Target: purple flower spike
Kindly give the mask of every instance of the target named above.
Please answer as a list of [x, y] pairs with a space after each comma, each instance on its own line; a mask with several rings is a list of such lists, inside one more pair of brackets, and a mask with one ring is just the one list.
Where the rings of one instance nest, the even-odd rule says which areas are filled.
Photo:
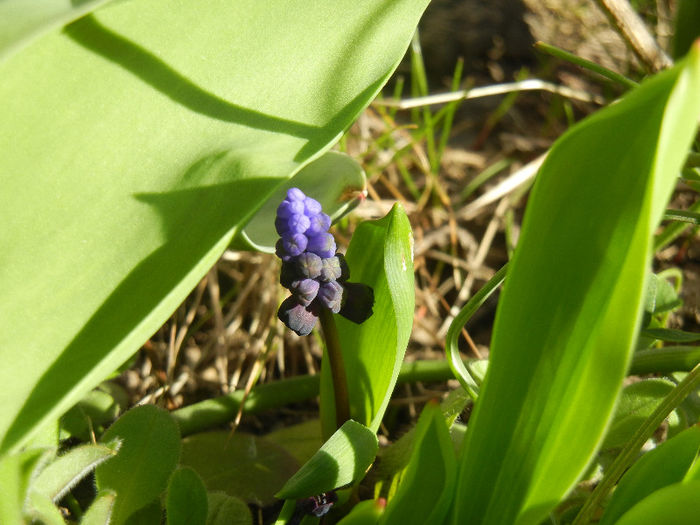
[[308, 335], [313, 330], [318, 318], [311, 308], [307, 308], [300, 304], [294, 296], [290, 296], [283, 302], [278, 311], [278, 317], [281, 321], [298, 335], [303, 336]]
[[298, 256], [297, 261], [297, 267], [300, 274], [307, 278], [316, 279], [321, 275], [323, 268], [324, 261], [316, 254], [310, 252], [306, 252]]
[[372, 315], [373, 293], [371, 288], [363, 284], [346, 282], [350, 274], [348, 266], [342, 254], [336, 254], [336, 244], [332, 235], [328, 233], [331, 223], [330, 217], [322, 211], [321, 204], [297, 188], [291, 188], [277, 210], [275, 225], [280, 237], [276, 245], [276, 253], [283, 261], [280, 277], [281, 284], [293, 293], [280, 306], [278, 316], [289, 328], [299, 335], [308, 335], [313, 329], [317, 321], [320, 308], [326, 308], [334, 313], [338, 313], [357, 323], [361, 323]]
[[300, 233], [297, 233], [292, 235], [288, 235], [282, 238], [282, 245], [287, 254], [292, 257], [296, 257], [305, 251], [307, 247], [308, 242], [306, 236]]
[[336, 245], [332, 235], [328, 233], [320, 233], [310, 236], [307, 247], [308, 251], [312, 252], [323, 258], [332, 257], [335, 253], [336, 249]]
[[290, 288], [299, 303], [306, 307], [310, 305], [312, 301], [316, 298], [320, 285], [315, 279], [304, 279], [299, 281], [295, 281]]
[[318, 215], [322, 213], [322, 207], [320, 203], [316, 200], [310, 197], [306, 197], [304, 201], [305, 214], [310, 217]]
[[343, 293], [343, 288], [337, 281], [329, 281], [321, 286], [318, 292], [318, 297], [322, 304], [334, 313], [338, 313], [341, 308]]
[[330, 217], [324, 213], [320, 213], [310, 218], [310, 225], [306, 232], [308, 234], [312, 234], [325, 232], [329, 229], [331, 222]]
[[293, 201], [285, 200], [277, 207], [277, 217], [284, 218], [288, 218], [294, 214], [304, 214], [305, 208], [304, 203], [300, 201]]
[[299, 188], [293, 187], [288, 190], [287, 195], [287, 199], [291, 201], [299, 201], [303, 202], [305, 200], [306, 196]]
[[309, 228], [310, 224], [310, 219], [306, 215], [300, 214], [293, 214], [287, 219], [287, 223], [290, 231], [296, 233], [303, 234]]

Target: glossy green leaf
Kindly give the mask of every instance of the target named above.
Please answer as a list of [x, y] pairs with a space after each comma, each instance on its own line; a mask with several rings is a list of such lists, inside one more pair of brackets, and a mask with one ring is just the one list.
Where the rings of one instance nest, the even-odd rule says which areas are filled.
[[644, 499], [627, 512], [617, 521], [615, 525], [686, 525], [697, 522], [698, 516], [700, 516], [700, 479], [687, 483], [679, 483], [668, 486], [653, 493]]
[[662, 379], [649, 379], [628, 385], [623, 390], [602, 446], [602, 449], [619, 448], [626, 442], [661, 403], [667, 394], [672, 391], [675, 385], [670, 381]]
[[696, 47], [687, 61], [649, 80], [617, 102], [575, 126], [556, 142], [542, 166], [527, 206], [521, 234], [500, 299], [493, 334], [489, 369], [469, 423], [460, 472], [453, 523], [518, 524], [539, 523], [575, 484], [599, 446], [627, 370], [641, 315], [644, 285], [652, 249], [651, 238], [673, 188], [700, 117], [700, 46]]
[[1, 0], [0, 5], [0, 61], [4, 60], [21, 49], [46, 32], [71, 22], [98, 8], [112, 0], [36, 0], [29, 2], [25, 0]]
[[700, 333], [696, 333], [679, 330], [659, 328], [650, 328], [642, 331], [642, 335], [663, 341], [682, 343], [696, 342], [700, 340]]
[[208, 491], [222, 491], [231, 496], [237, 497], [249, 503], [265, 506], [275, 503], [275, 494], [296, 471], [300, 465], [285, 449], [262, 438], [239, 432], [232, 434], [228, 431], [216, 431], [196, 434], [183, 439], [182, 446], [181, 464], [193, 468], [200, 476]]
[[0, 370], [0, 453], [19, 447], [41, 422], [56, 418], [126, 360], [167, 318], [276, 188], [331, 146], [386, 82], [405, 50], [427, 0], [340, 0], [328, 3], [295, 0], [282, 4], [254, 0], [210, 1], [130, 0], [111, 4], [59, 31], [51, 31], [0, 65], [0, 144], [5, 145], [0, 161], [0, 208], [4, 227], [0, 232], [3, 261], [0, 267], [0, 329], [13, 335], [0, 350], [3, 366]]
[[117, 453], [121, 444], [119, 440], [104, 445], [90, 444], [75, 447], [52, 462], [38, 475], [31, 485], [31, 489], [57, 502], [82, 479], [91, 472], [100, 464], [114, 457]]
[[166, 499], [167, 525], [205, 525], [208, 513], [208, 505], [207, 492], [203, 482], [196, 472], [188, 467], [176, 469], [170, 479]]
[[352, 420], [345, 422], [297, 472], [290, 478], [275, 496], [281, 499], [297, 499], [317, 495], [352, 483], [362, 478], [365, 473], [376, 457], [378, 446], [377, 437], [373, 431]]
[[362, 501], [354, 506], [349, 514], [339, 521], [337, 525], [376, 525], [383, 514], [385, 509], [386, 501], [382, 499], [378, 500], [368, 500]]
[[110, 525], [112, 513], [116, 496], [112, 491], [105, 491], [100, 493], [90, 505], [84, 514], [81, 521], [81, 525]]
[[287, 190], [291, 187], [297, 187], [323, 203], [323, 209], [334, 221], [357, 205], [366, 190], [366, 178], [361, 166], [353, 159], [342, 152], [330, 151], [303, 167], [298, 173], [279, 187], [247, 224], [241, 233], [234, 241], [233, 248], [258, 250], [273, 253], [275, 245], [279, 237], [274, 227], [274, 222], [278, 205], [286, 196]]
[[252, 516], [248, 506], [244, 501], [221, 492], [211, 492], [207, 494], [208, 500], [208, 512], [206, 525], [253, 525]]
[[[351, 418], [377, 432], [387, 406], [399, 373], [412, 326], [414, 306], [414, 289], [412, 235], [408, 219], [402, 207], [397, 203], [384, 218], [374, 221], [365, 221], [357, 227], [347, 251], [346, 257], [350, 270], [350, 281], [363, 283], [373, 288], [375, 301], [372, 316], [363, 323], [358, 325], [339, 316], [335, 316], [340, 338], [348, 383]], [[335, 427], [335, 410], [330, 370], [325, 359], [321, 373], [321, 418], [324, 435], [330, 435]]]
[[442, 524], [450, 511], [454, 492], [457, 472], [457, 463], [452, 444], [444, 417], [437, 403], [430, 403], [425, 407], [417, 424], [415, 445], [405, 474], [397, 492], [390, 501], [379, 523], [383, 525], [399, 525], [409, 523], [428, 523], [436, 525]]
[[645, 454], [623, 476], [605, 509], [600, 525], [611, 525], [634, 505], [655, 491], [669, 485], [683, 481], [686, 474], [696, 458], [700, 447], [700, 427], [691, 427]]
[[125, 522], [129, 516], [148, 504], [163, 492], [170, 476], [177, 464], [180, 452], [180, 442], [178, 428], [171, 416], [165, 411], [152, 405], [143, 405], [130, 410], [117, 420], [102, 437], [102, 441], [106, 443], [115, 440], [121, 440], [121, 447], [116, 457], [98, 466], [96, 470], [96, 485], [99, 490], [113, 490], [117, 495], [112, 515], [113, 523], [119, 525]]

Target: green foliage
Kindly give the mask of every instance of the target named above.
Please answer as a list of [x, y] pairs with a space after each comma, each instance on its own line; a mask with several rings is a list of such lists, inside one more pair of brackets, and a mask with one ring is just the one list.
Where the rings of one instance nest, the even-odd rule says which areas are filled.
[[246, 503], [239, 499], [220, 492], [207, 492], [208, 506], [207, 525], [253, 525], [252, 516]]
[[672, 382], [662, 379], [648, 379], [627, 386], [623, 389], [605, 438], [602, 445], [603, 449], [619, 448], [630, 439], [642, 422], [650, 416], [675, 386]]
[[[360, 224], [354, 234], [346, 255], [351, 272], [350, 281], [365, 283], [373, 288], [375, 301], [372, 316], [360, 325], [336, 316], [349, 389], [351, 418], [376, 431], [382, 419], [397, 379], [412, 327], [414, 304], [414, 290], [412, 236], [409, 220], [398, 203], [384, 218], [374, 221], [367, 221]], [[321, 418], [324, 435], [330, 435], [335, 427], [335, 410], [330, 371], [325, 360], [321, 374]]]
[[194, 470], [188, 467], [178, 469], [173, 472], [168, 485], [166, 500], [167, 525], [205, 525], [207, 521], [208, 509], [208, 501], [206, 489], [201, 479]]
[[116, 2], [59, 30], [51, 30], [0, 65], [0, 143], [13, 145], [0, 157], [0, 207], [6, 227], [0, 233], [3, 256], [1, 329], [13, 335], [1, 349], [0, 453], [18, 449], [42, 422], [56, 419], [129, 357], [160, 326], [277, 187], [329, 148], [377, 93], [401, 59], [427, 0], [310, 3], [300, 0], [281, 5], [253, 0], [200, 2], [188, 0], [173, 5], [169, 0]]
[[696, 480], [686, 483], [679, 483], [667, 486], [651, 494], [629, 510], [617, 521], [615, 525], [657, 525], [661, 522], [665, 525], [685, 525], [696, 522], [700, 512], [700, 499], [698, 495], [700, 491], [700, 481]]
[[287, 482], [284, 486], [275, 496], [281, 499], [298, 499], [312, 496], [353, 483], [361, 478], [375, 459], [378, 447], [377, 437], [373, 431], [353, 420], [349, 420], [343, 424], [299, 470]]
[[700, 107], [700, 48], [686, 62], [651, 79], [619, 101], [578, 124], [556, 142], [543, 165], [528, 204], [519, 243], [510, 266], [495, 323], [489, 370], [469, 426], [461, 463], [454, 523], [539, 523], [573, 486], [599, 446], [628, 366], [641, 312], [644, 281], [652, 249], [651, 239], [670, 194], [696, 128]]
[[119, 525], [126, 522], [128, 517], [150, 503], [164, 491], [170, 476], [177, 464], [180, 453], [180, 436], [175, 422], [167, 412], [152, 405], [143, 405], [130, 410], [114, 423], [102, 437], [103, 442], [107, 443], [117, 440], [121, 441], [121, 447], [116, 457], [96, 468], [96, 483], [98, 490], [112, 490], [116, 495], [112, 516], [112, 523]]
[[672, 43], [672, 54], [674, 59], [678, 59], [685, 55], [690, 49], [693, 43], [700, 35], [700, 3], [696, 0], [678, 0]]
[[86, 512], [85, 512], [81, 521], [81, 525], [110, 525], [112, 513], [116, 496], [114, 492], [110, 491], [104, 491], [99, 493]]
[[451, 508], [457, 471], [456, 459], [444, 417], [438, 403], [431, 403], [425, 407], [416, 427], [415, 445], [407, 469], [397, 493], [390, 501], [379, 523], [383, 525], [396, 525], [408, 523], [443, 523]]
[[657, 490], [672, 484], [683, 481], [691, 466], [697, 457], [700, 446], [700, 427], [695, 426], [688, 429], [650, 451], [634, 464], [620, 481], [607, 506], [599, 525], [611, 525], [633, 506], [640, 501]]
[[55, 502], [59, 501], [67, 492], [89, 473], [102, 463], [114, 457], [118, 453], [121, 443], [118, 439], [104, 445], [90, 444], [75, 447], [46, 466], [31, 484], [31, 489]]
[[275, 501], [274, 495], [296, 471], [299, 465], [293, 456], [283, 448], [262, 438], [240, 432], [216, 431], [196, 434], [183, 439], [182, 444], [181, 464], [193, 468], [201, 478], [208, 491], [220, 491], [248, 502], [263, 506], [271, 504]]

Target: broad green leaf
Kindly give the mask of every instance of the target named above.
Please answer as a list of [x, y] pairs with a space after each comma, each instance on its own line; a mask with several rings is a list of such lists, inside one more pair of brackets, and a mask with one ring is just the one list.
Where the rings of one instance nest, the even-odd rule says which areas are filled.
[[603, 449], [619, 448], [626, 442], [661, 403], [667, 394], [672, 391], [675, 385], [670, 381], [662, 379], [649, 379], [628, 385], [623, 389], [604, 441], [602, 445]]
[[539, 523], [579, 479], [599, 446], [627, 369], [641, 317], [644, 285], [652, 249], [651, 238], [673, 188], [700, 117], [700, 45], [686, 61], [642, 84], [619, 101], [573, 127], [555, 143], [540, 171], [526, 210], [522, 230], [501, 296], [495, 322], [489, 368], [469, 424], [461, 465], [453, 523], [518, 524]]
[[160, 498], [157, 498], [142, 507], [128, 517], [125, 522], [125, 525], [153, 525], [162, 523], [163, 512], [161, 506]]
[[221, 492], [207, 492], [208, 502], [208, 513], [206, 523], [208, 525], [253, 525], [252, 516], [248, 506], [244, 501]]
[[627, 512], [617, 521], [615, 525], [686, 525], [697, 522], [698, 516], [700, 516], [700, 479], [686, 483], [677, 483], [654, 492], [640, 502]]
[[681, 304], [681, 302], [674, 288], [668, 280], [650, 272], [646, 283], [644, 303], [644, 312], [648, 315], [665, 312], [673, 309]]
[[[412, 326], [414, 306], [414, 289], [412, 235], [408, 218], [400, 205], [396, 204], [384, 218], [374, 221], [365, 221], [357, 227], [347, 251], [346, 257], [350, 270], [350, 281], [363, 283], [373, 288], [375, 301], [372, 316], [363, 323], [358, 325], [339, 316], [335, 316], [340, 338], [348, 383], [351, 418], [377, 432], [387, 406], [399, 373]], [[325, 359], [321, 373], [321, 420], [325, 436], [330, 435], [335, 427], [335, 412], [332, 382], [329, 368]]]
[[456, 459], [445, 420], [438, 403], [430, 403], [425, 407], [417, 424], [415, 445], [407, 469], [396, 494], [390, 501], [379, 523], [387, 525], [399, 525], [409, 523], [428, 523], [436, 525], [442, 524], [449, 513], [454, 493], [457, 470]]
[[669, 485], [683, 481], [686, 474], [696, 458], [700, 447], [700, 427], [695, 426], [688, 429], [650, 451], [640, 458], [623, 476], [605, 509], [600, 525], [611, 525], [634, 505], [655, 491]]
[[98, 390], [92, 390], [86, 396], [63, 415], [60, 420], [60, 424], [61, 432], [68, 435], [68, 437], [76, 437], [86, 442], [90, 438], [91, 432], [95, 432], [98, 436], [101, 433], [103, 426], [112, 421], [118, 416], [120, 408], [111, 395], [105, 392]]
[[112, 516], [113, 524], [119, 525], [125, 522], [129, 516], [148, 504], [162, 493], [167, 485], [168, 480], [178, 461], [180, 450], [179, 432], [176, 423], [166, 411], [151, 405], [143, 405], [130, 410], [118, 419], [105, 433], [101, 440], [106, 443], [115, 440], [121, 440], [121, 447], [116, 457], [98, 466], [96, 470], [96, 485], [99, 490], [112, 490], [117, 494]]
[[216, 431], [192, 435], [182, 440], [181, 464], [193, 468], [200, 476], [208, 491], [222, 491], [231, 496], [237, 497], [247, 502], [263, 506], [275, 503], [275, 494], [296, 471], [300, 465], [285, 449], [262, 438], [239, 432]]
[[167, 525], [205, 525], [208, 513], [207, 491], [201, 479], [194, 470], [188, 467], [176, 469], [169, 481], [166, 501]]
[[116, 496], [112, 491], [105, 491], [100, 493], [90, 505], [84, 514], [81, 521], [81, 525], [109, 525], [111, 522], [111, 517]]
[[41, 422], [57, 418], [126, 360], [167, 318], [276, 188], [331, 146], [386, 82], [405, 50], [427, 0], [360, 0], [271, 2], [214, 0], [210, 1], [130, 0], [108, 5], [58, 31], [49, 32], [0, 65], [0, 174], [1, 246], [0, 285], [0, 329], [13, 335], [0, 350], [3, 366], [0, 370], [0, 453], [18, 448]]
[[275, 496], [281, 499], [297, 499], [314, 496], [352, 483], [362, 478], [376, 457], [378, 446], [377, 437], [373, 431], [352, 420], [345, 422], [297, 472], [290, 478]]
[[321, 437], [321, 428], [319, 419], [313, 419], [306, 422], [281, 428], [265, 435], [264, 439], [286, 449], [301, 465], [307, 461], [316, 453], [323, 443]]
[[73, 21], [96, 9], [112, 0], [33, 0], [29, 2], [25, 0], [1, 0], [0, 5], [0, 61], [4, 60], [46, 32]]
[[287, 190], [292, 187], [298, 187], [308, 195], [312, 195], [323, 204], [324, 211], [335, 221], [352, 208], [356, 206], [366, 190], [366, 178], [361, 166], [353, 159], [347, 155], [336, 151], [330, 151], [307, 165], [277, 189], [245, 227], [241, 233], [234, 241], [233, 248], [250, 248], [273, 253], [275, 245], [279, 237], [274, 227], [274, 222], [278, 205], [286, 196]]
[[100, 464], [114, 457], [120, 448], [120, 442], [116, 440], [105, 445], [89, 444], [76, 447], [59, 457], [48, 465], [31, 484], [31, 489], [57, 502], [82, 479]]
[[383, 498], [378, 500], [368, 500], [362, 501], [354, 506], [349, 514], [339, 521], [337, 525], [376, 525], [383, 514], [385, 508], [386, 502]]

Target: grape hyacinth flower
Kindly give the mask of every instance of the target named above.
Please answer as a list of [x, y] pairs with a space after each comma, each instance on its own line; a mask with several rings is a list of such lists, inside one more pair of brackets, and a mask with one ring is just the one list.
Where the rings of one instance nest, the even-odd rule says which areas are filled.
[[291, 188], [277, 210], [275, 226], [280, 238], [276, 245], [276, 253], [283, 261], [280, 278], [280, 283], [292, 293], [280, 306], [278, 317], [292, 330], [299, 335], [309, 335], [319, 318], [320, 309], [325, 308], [359, 324], [371, 316], [374, 299], [372, 290], [368, 285], [348, 282], [350, 271], [343, 255], [337, 252], [334, 237], [328, 232], [331, 222], [330, 217], [322, 211], [321, 203], [307, 196], [298, 188]]

